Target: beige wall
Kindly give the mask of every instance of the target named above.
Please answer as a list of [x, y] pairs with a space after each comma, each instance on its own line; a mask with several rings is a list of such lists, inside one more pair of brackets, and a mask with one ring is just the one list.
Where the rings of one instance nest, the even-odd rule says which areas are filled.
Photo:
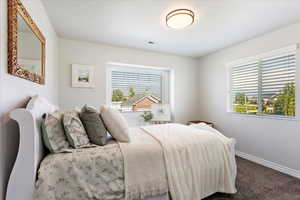
[[30, 95], [39, 94], [47, 98], [54, 103], [58, 104], [58, 82], [57, 73], [58, 64], [57, 62], [58, 58], [57, 53], [58, 49], [57, 42], [58, 42], [56, 34], [50, 22], [43, 6], [40, 0], [21, 0], [38, 26], [46, 38], [46, 85], [39, 85], [29, 81], [7, 74], [7, 0], [0, 0], [0, 33], [1, 37], [0, 46], [0, 111], [0, 178], [0, 199], [3, 200], [8, 178], [16, 156], [18, 144], [18, 129], [17, 124], [8, 118], [8, 113], [15, 108], [22, 106], [25, 99]]
[[222, 131], [225, 135], [236, 138], [238, 142], [237, 147], [239, 151], [265, 159], [293, 169], [300, 170], [299, 148], [300, 146], [300, 123], [299, 119], [300, 113], [300, 75], [299, 71], [300, 67], [300, 51], [298, 48], [297, 65], [296, 91], [297, 105], [297, 120], [293, 121], [265, 118], [249, 117], [242, 115], [238, 115], [227, 113], [227, 87], [226, 64], [241, 58], [252, 56], [266, 52], [293, 44], [300, 43], [300, 23], [298, 23], [264, 35], [256, 38], [217, 52], [199, 59], [198, 68], [198, 75], [199, 79], [198, 84], [199, 88], [198, 92], [199, 96], [199, 111], [200, 119], [214, 122], [217, 128]]
[[[199, 119], [214, 122], [217, 128], [222, 131], [225, 135], [236, 138], [238, 142], [237, 147], [240, 151], [266, 159], [294, 169], [300, 170], [299, 150], [300, 142], [300, 120], [292, 121], [250, 117], [226, 113], [227, 95], [226, 64], [237, 59], [254, 55], [296, 43], [300, 43], [300, 23], [293, 25], [203, 57], [197, 60], [190, 58], [114, 46], [63, 39], [58, 39], [51, 24], [40, 0], [23, 0], [25, 5], [40, 28], [45, 35], [47, 40], [46, 59], [46, 85], [39, 85], [7, 74], [7, 30], [7, 9], [6, 0], [0, 0], [0, 32], [1, 36], [0, 47], [0, 160], [0, 199], [4, 199], [4, 193], [8, 178], [17, 152], [18, 140], [18, 129], [17, 124], [8, 118], [9, 111], [22, 105], [25, 99], [30, 95], [39, 94], [65, 109], [86, 104], [98, 107], [106, 102], [106, 63], [111, 62], [170, 68], [174, 70], [175, 77], [174, 110], [175, 122], [182, 122]], [[96, 89], [71, 88], [71, 64], [84, 64], [96, 66]], [[140, 114], [135, 114], [128, 119], [132, 124]], [[300, 90], [300, 84], [299, 77], [297, 77], [297, 91]], [[297, 92], [297, 105], [300, 105], [300, 97]], [[296, 112], [300, 115], [300, 106], [298, 106]], [[299, 69], [300, 59], [298, 58], [297, 63]]]
[[[60, 81], [59, 98], [60, 106], [65, 109], [85, 104], [89, 104], [99, 108], [101, 105], [106, 103], [106, 69], [107, 63], [112, 62], [161, 67], [165, 67], [174, 69], [175, 79], [175, 98], [174, 111], [175, 121], [184, 122], [191, 119], [195, 119], [197, 115], [197, 99], [196, 90], [197, 86], [196, 67], [196, 60], [191, 58], [177, 56], [133, 49], [85, 42], [62, 39], [59, 40], [59, 75]], [[80, 88], [71, 88], [71, 64], [83, 64], [96, 66], [96, 88], [92, 89]], [[134, 121], [127, 114], [128, 119], [130, 123]], [[140, 115], [140, 114], [132, 116], [136, 117]]]

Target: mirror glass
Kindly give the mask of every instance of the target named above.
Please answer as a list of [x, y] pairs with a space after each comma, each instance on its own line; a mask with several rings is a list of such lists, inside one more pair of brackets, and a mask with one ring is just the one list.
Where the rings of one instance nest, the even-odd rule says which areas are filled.
[[42, 44], [38, 37], [35, 34], [28, 25], [21, 15], [18, 12], [18, 40], [17, 57], [18, 61], [17, 61], [20, 66], [25, 69], [37, 74], [42, 75]]

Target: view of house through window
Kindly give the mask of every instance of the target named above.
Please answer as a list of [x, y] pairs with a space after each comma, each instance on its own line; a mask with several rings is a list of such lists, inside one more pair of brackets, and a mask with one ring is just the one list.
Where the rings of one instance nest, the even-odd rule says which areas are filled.
[[264, 114], [284, 116], [295, 116], [296, 109], [295, 92], [296, 55], [296, 50], [290, 51], [274, 56], [264, 56], [251, 60], [253, 61], [232, 66], [230, 71], [231, 81], [232, 112], [252, 114]]
[[141, 111], [150, 111], [152, 104], [159, 104], [163, 102], [164, 96], [164, 78], [163, 71], [157, 70], [146, 70], [142, 68], [140, 69], [128, 67], [124, 67], [123, 69], [111, 69], [111, 105], [122, 112], [127, 111], [134, 111], [132, 112]]

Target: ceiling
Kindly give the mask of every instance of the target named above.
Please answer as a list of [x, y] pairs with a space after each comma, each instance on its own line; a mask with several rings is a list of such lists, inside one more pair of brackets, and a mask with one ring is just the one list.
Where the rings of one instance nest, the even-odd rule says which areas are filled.
[[[66, 38], [96, 42], [161, 52], [169, 53], [186, 56], [197, 57], [202, 56], [223, 48], [274, 30], [287, 25], [300, 21], [300, 0], [180, 0], [74, 0], [43, 0], [44, 5], [59, 36]], [[187, 28], [179, 30], [169, 29], [165, 23], [165, 18], [168, 12], [180, 8], [188, 8], [195, 12], [196, 21], [193, 25]], [[154, 45], [148, 44], [148, 41], [153, 41]]]

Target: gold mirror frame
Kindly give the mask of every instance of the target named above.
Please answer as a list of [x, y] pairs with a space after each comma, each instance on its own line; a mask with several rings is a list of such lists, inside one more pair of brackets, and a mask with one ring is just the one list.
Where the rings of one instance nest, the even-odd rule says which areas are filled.
[[[8, 0], [8, 73], [18, 77], [32, 81], [39, 84], [45, 84], [45, 47], [46, 43], [45, 38], [23, 5], [20, 0]], [[42, 59], [41, 68], [41, 74], [35, 73], [23, 68], [18, 63], [18, 57], [17, 53], [18, 47], [18, 13], [22, 16], [24, 20], [33, 32], [41, 42], [41, 53]]]

